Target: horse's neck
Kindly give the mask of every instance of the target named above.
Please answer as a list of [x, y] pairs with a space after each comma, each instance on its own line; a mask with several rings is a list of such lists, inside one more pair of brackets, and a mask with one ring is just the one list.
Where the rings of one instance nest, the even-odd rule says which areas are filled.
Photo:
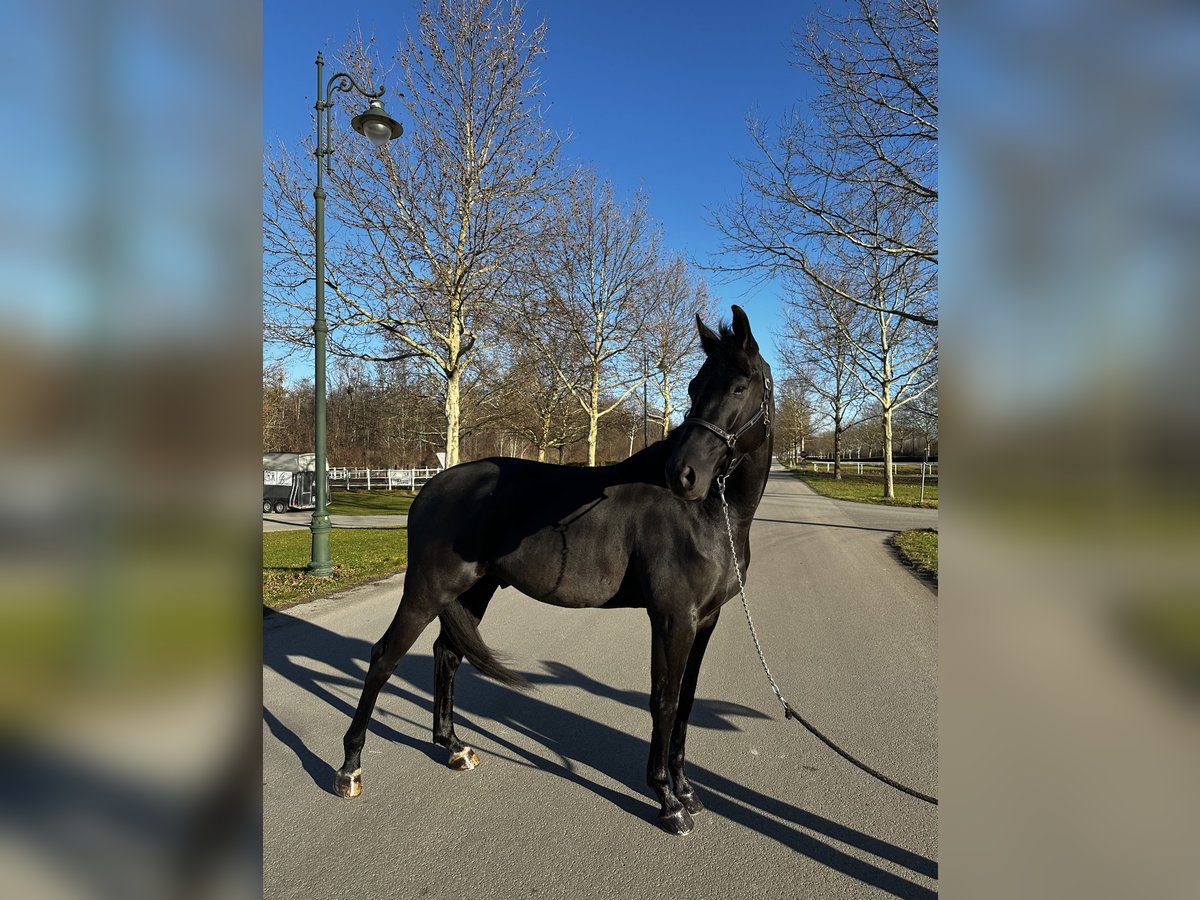
[[772, 455], [772, 443], [769, 439], [760, 447], [746, 456], [729, 477], [726, 486], [726, 497], [730, 508], [747, 527], [761, 499], [769, 472]]

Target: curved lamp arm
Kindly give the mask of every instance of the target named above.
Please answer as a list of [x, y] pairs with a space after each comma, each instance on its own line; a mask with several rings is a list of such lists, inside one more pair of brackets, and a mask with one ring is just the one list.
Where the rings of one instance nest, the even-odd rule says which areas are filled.
[[[374, 118], [381, 118], [393, 126], [393, 137], [398, 136], [401, 130], [398, 125], [385, 113], [379, 100], [386, 91], [386, 87], [381, 87], [377, 90], [369, 90], [362, 87], [352, 75], [346, 72], [338, 72], [327, 80], [323, 95], [317, 102], [318, 117], [324, 111], [325, 117], [323, 143], [319, 132], [317, 152], [319, 170], [321, 157], [325, 157], [325, 170], [331, 173], [332, 157], [332, 150], [329, 144], [329, 138], [332, 128], [332, 109], [334, 104], [330, 98], [333, 92], [348, 92], [356, 91], [370, 102], [370, 109], [378, 107], [378, 113]], [[322, 55], [318, 54], [318, 69], [323, 63]], [[360, 129], [356, 119], [355, 128]]]
[[[326, 85], [326, 98], [335, 91], [349, 92], [354, 89], [368, 99], [379, 99], [386, 91], [386, 87], [382, 87], [376, 91], [370, 91], [363, 89], [351, 75], [343, 71], [330, 77]], [[327, 109], [331, 102], [327, 98], [325, 104]]]

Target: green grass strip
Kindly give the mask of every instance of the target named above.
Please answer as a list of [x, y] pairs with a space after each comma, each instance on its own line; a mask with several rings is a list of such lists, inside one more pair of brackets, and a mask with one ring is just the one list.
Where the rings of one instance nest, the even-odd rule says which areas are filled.
[[1168, 590], [1139, 588], [1118, 607], [1116, 614], [1120, 632], [1150, 662], [1179, 687], [1185, 689], [1190, 700], [1200, 699], [1200, 609], [1194, 589], [1176, 587]]
[[330, 594], [351, 586], [381, 579], [406, 569], [408, 533], [405, 528], [334, 528], [330, 535], [331, 555], [334, 565], [332, 578], [313, 578], [307, 574], [306, 567], [311, 558], [311, 532], [305, 529], [263, 533], [263, 603], [270, 608], [278, 609]]
[[888, 541], [898, 552], [902, 560], [920, 573], [929, 577], [936, 583], [938, 579], [938, 546], [939, 536], [937, 530], [925, 529], [916, 529], [902, 532], [891, 537]]
[[899, 506], [938, 508], [938, 485], [935, 480], [926, 479], [923, 503], [921, 499], [921, 486], [919, 481], [895, 479], [894, 484], [895, 499], [884, 498], [884, 484], [882, 475], [865, 475], [850, 474], [844, 470], [842, 480], [835, 480], [831, 473], [792, 469], [790, 473], [824, 496], [836, 499]]
[[328, 512], [332, 515], [352, 516], [359, 515], [372, 515], [407, 514], [417, 494], [407, 490], [355, 490], [351, 491], [334, 489], [330, 493]]

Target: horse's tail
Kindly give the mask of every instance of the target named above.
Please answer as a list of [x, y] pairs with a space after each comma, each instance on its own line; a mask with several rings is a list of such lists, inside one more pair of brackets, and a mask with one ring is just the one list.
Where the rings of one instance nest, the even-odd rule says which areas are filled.
[[440, 613], [439, 618], [443, 628], [453, 643], [480, 673], [502, 684], [519, 689], [529, 689], [533, 686], [526, 678], [504, 665], [496, 653], [484, 643], [478, 629], [477, 623], [460, 602], [455, 600]]

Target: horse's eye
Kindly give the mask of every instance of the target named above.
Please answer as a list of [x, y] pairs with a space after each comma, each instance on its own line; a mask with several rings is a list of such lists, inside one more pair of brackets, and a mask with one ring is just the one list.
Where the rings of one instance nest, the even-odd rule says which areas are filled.
[[739, 385], [734, 387], [734, 393], [739, 395], [745, 393], [746, 389], [747, 389], [746, 385]]

